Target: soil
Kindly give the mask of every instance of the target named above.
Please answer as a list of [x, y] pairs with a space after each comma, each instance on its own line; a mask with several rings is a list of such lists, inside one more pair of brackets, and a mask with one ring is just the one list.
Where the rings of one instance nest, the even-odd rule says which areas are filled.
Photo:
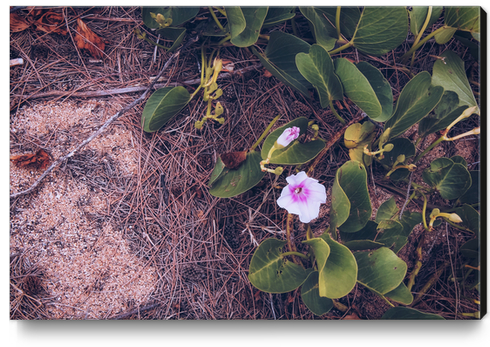
[[[257, 244], [270, 236], [284, 238], [286, 213], [274, 204], [292, 168], [287, 168], [279, 180], [269, 174], [254, 188], [235, 198], [221, 199], [209, 195], [207, 184], [218, 154], [250, 148], [275, 116], [282, 114], [277, 127], [301, 115], [319, 123], [321, 137], [327, 140], [342, 130], [342, 126], [329, 109], [322, 109], [317, 101], [306, 99], [264, 72], [256, 57], [248, 51], [228, 48], [222, 52], [223, 58], [234, 61], [235, 71], [248, 67], [247, 72], [236, 72], [218, 82], [224, 92], [220, 100], [225, 109], [225, 124], [221, 126], [209, 120], [200, 131], [194, 128], [194, 122], [204, 116], [206, 104], [197, 98], [157, 133], [143, 133], [140, 123], [144, 102], [131, 109], [88, 144], [58, 166], [30, 193], [10, 200], [10, 319], [193, 319], [379, 319], [389, 306], [385, 301], [360, 285], [340, 301], [348, 310], [334, 309], [322, 317], [314, 316], [302, 302], [299, 291], [274, 295], [258, 291], [247, 281], [248, 266]], [[145, 86], [159, 72], [170, 55], [135, 37], [132, 29], [142, 27], [140, 8], [63, 9], [62, 14], [70, 18], [85, 14], [87, 25], [106, 40], [105, 56], [99, 60], [75, 46], [69, 35], [47, 34], [30, 28], [10, 35], [11, 58], [23, 57], [25, 64], [10, 68], [10, 156], [28, 154], [43, 149], [50, 157], [51, 163], [67, 154], [91, 135], [113, 115], [140, 96], [141, 92], [117, 92], [124, 88]], [[450, 264], [427, 296], [414, 307], [452, 319], [463, 319], [458, 313], [478, 311], [477, 291], [458, 288], [448, 280], [462, 261], [456, 249], [472, 235], [443, 224], [425, 238], [423, 227], [417, 226], [398, 255], [407, 262], [409, 275], [416, 262], [415, 250], [422, 241], [424, 263], [414, 288], [416, 294], [437, 268], [449, 258]], [[414, 180], [419, 180], [420, 173], [435, 157], [462, 155], [474, 170], [479, 168], [479, 140], [474, 137], [435, 147], [421, 163]], [[315, 178], [325, 185], [329, 197], [336, 171], [348, 158], [348, 152], [339, 140], [315, 169]], [[180, 56], [163, 80], [180, 82], [200, 78], [196, 52], [190, 50]], [[396, 194], [375, 183], [383, 181], [383, 169], [373, 164], [368, 179], [374, 217], [380, 205], [394, 195], [400, 209], [406, 200], [405, 194]], [[20, 167], [10, 162], [10, 194], [28, 189], [45, 170], [31, 166]], [[409, 77], [395, 68], [392, 61], [363, 57], [383, 71], [397, 96]], [[321, 207], [319, 218], [310, 224], [315, 235], [321, 234], [328, 225], [331, 200]], [[337, 103], [339, 113], [349, 121], [362, 114], [353, 104]], [[300, 240], [304, 237], [304, 225], [295, 220], [293, 237]], [[462, 51], [461, 45], [453, 40], [445, 46]], [[438, 55], [445, 47], [431, 46], [431, 54]], [[406, 208], [410, 211], [420, 210], [420, 205], [411, 202]], [[356, 59], [358, 53], [349, 50], [344, 56]], [[419, 59], [417, 67], [424, 70], [424, 59]], [[108, 89], [112, 95], [101, 96]]]

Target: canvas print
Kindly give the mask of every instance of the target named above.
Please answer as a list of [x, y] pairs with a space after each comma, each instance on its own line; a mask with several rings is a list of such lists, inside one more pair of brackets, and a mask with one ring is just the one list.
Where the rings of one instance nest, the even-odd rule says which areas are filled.
[[486, 313], [484, 268], [486, 239], [480, 214], [486, 203], [481, 178], [487, 164], [481, 162], [481, 117], [485, 117], [482, 78], [485, 13], [479, 6], [242, 7], [238, 6], [166, 7], [36, 7], [10, 6], [10, 320], [479, 320]]

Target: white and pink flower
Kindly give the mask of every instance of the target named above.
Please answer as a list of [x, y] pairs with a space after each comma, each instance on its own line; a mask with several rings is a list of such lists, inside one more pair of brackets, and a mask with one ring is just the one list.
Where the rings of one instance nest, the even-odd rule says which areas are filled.
[[295, 175], [292, 175], [286, 178], [288, 185], [284, 187], [279, 198], [278, 198], [277, 203], [280, 207], [286, 209], [291, 214], [299, 215], [300, 221], [304, 223], [308, 223], [312, 220], [318, 217], [321, 203], [326, 203], [326, 190], [324, 186], [318, 182], [318, 180], [308, 177], [304, 171], [302, 171]]
[[288, 146], [291, 142], [298, 138], [300, 133], [300, 128], [295, 126], [293, 126], [293, 127], [285, 129], [283, 132], [276, 141], [277, 144], [283, 147], [284, 147]]

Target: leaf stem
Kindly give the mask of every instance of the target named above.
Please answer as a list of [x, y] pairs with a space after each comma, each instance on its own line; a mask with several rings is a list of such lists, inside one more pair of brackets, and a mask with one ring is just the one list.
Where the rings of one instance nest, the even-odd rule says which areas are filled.
[[339, 52], [352, 46], [353, 46], [353, 42], [351, 41], [350, 41], [345, 44], [329, 52], [330, 56], [331, 56]]
[[336, 22], [336, 26], [338, 39], [340, 41], [342, 39], [340, 29], [340, 22], [341, 6], [337, 6], [336, 13], [336, 19], [335, 17]]
[[290, 255], [298, 256], [305, 259], [309, 259], [310, 258], [306, 255], [299, 252], [294, 251], [291, 251], [287, 252], [281, 254], [282, 257]]
[[281, 116], [282, 115], [279, 115], [274, 118], [263, 132], [259, 138], [252, 146], [249, 150], [249, 152], [251, 152], [255, 150], [255, 149], [262, 141], [268, 134], [268, 133], [273, 126]]
[[424, 44], [430, 39], [447, 28], [445, 25], [444, 25], [429, 34], [417, 44], [415, 45], [400, 58], [401, 63], [407, 62], [406, 61], [412, 54], [414, 52]]
[[212, 17], [216, 24], [220, 29], [222, 31], [224, 31], [224, 28], [216, 16], [212, 7], [208, 7], [209, 10]]
[[[423, 25], [414, 41], [413, 46], [417, 44], [420, 40], [423, 34], [427, 27], [430, 20], [430, 18], [432, 14], [432, 6], [429, 6], [427, 16]], [[412, 58], [410, 68], [412, 68], [414, 62], [415, 56], [415, 52], [412, 53]]]
[[329, 106], [336, 118], [344, 125], [346, 124], [345, 120], [338, 114], [333, 105], [333, 103], [331, 99], [329, 99]]

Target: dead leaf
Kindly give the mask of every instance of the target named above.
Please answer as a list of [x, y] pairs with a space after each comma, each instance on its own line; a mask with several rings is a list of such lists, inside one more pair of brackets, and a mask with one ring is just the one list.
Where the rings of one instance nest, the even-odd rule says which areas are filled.
[[48, 33], [55, 33], [63, 35], [66, 35], [67, 33], [66, 25], [62, 14], [53, 11], [49, 11], [44, 13], [41, 17], [34, 22], [36, 29]]
[[79, 17], [77, 21], [78, 26], [76, 35], [74, 39], [79, 49], [87, 49], [93, 57], [97, 59], [102, 58], [102, 53], [105, 49], [105, 45], [102, 39], [91, 30], [86, 25]]
[[221, 160], [225, 166], [227, 168], [231, 169], [235, 169], [239, 167], [246, 159], [246, 155], [247, 151], [239, 151], [237, 152], [232, 152], [224, 153], [220, 155]]
[[356, 313], [352, 313], [352, 314], [344, 316], [343, 320], [361, 320], [357, 315]]
[[16, 13], [10, 13], [10, 31], [13, 32], [20, 32], [30, 27], [31, 25], [25, 18]]
[[268, 78], [272, 77], [272, 73], [267, 70], [264, 70], [264, 77]]
[[25, 154], [12, 156], [10, 158], [16, 166], [21, 167], [26, 167], [45, 170], [49, 164], [50, 160], [50, 156], [43, 149], [39, 149], [36, 153]]

